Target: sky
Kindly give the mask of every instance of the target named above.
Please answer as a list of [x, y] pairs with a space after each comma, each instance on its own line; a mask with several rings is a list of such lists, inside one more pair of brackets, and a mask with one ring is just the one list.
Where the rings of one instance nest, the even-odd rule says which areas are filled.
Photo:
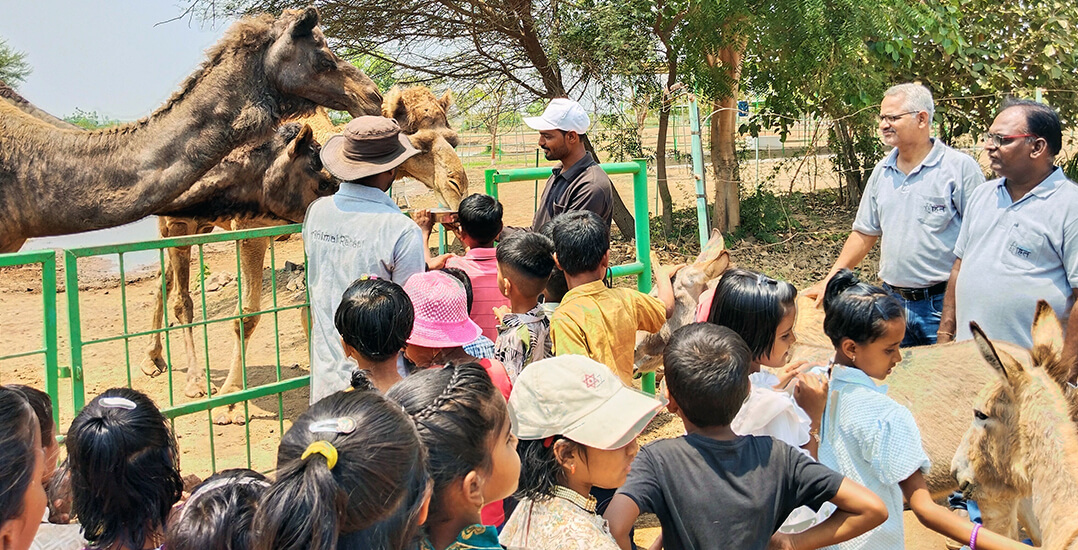
[[229, 21], [219, 20], [214, 24], [185, 19], [163, 23], [183, 13], [184, 6], [173, 0], [0, 0], [0, 36], [11, 48], [24, 53], [34, 72], [16, 89], [33, 104], [58, 117], [74, 114], [76, 109], [123, 121], [133, 120], [147, 115], [164, 102], [186, 77], [197, 69], [204, 57], [203, 51], [217, 41], [227, 27]]

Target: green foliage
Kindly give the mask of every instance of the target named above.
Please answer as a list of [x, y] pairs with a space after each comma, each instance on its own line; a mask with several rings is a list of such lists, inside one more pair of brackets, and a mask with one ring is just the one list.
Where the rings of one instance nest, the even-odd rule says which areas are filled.
[[[797, 220], [790, 218], [789, 209], [804, 200], [799, 193], [781, 197], [766, 188], [758, 188], [751, 195], [743, 192], [740, 206], [741, 224], [729, 237], [728, 242], [731, 244], [746, 237], [750, 236], [767, 243], [779, 242], [778, 233], [799, 229], [801, 225]], [[788, 205], [784, 201], [794, 201]]]
[[1062, 168], [1066, 176], [1072, 181], [1078, 182], [1078, 152], [1074, 152], [1066, 162], [1062, 164]]
[[654, 159], [653, 155], [645, 152], [640, 137], [639, 130], [629, 118], [621, 114], [604, 114], [599, 117], [599, 130], [597, 140], [600, 144], [599, 148], [609, 154], [608, 161], [623, 161], [640, 158]]
[[350, 62], [370, 77], [382, 92], [387, 91], [398, 82], [398, 78], [395, 65], [383, 57], [366, 54], [360, 54], [351, 58]]
[[94, 111], [84, 111], [76, 108], [76, 112], [71, 115], [65, 116], [63, 120], [70, 123], [85, 129], [90, 130], [115, 126], [121, 124], [121, 121], [114, 119], [110, 119]]
[[26, 54], [15, 50], [8, 46], [5, 40], [0, 37], [0, 81], [14, 87], [19, 83], [25, 81], [26, 77], [32, 72], [32, 68], [26, 60]]

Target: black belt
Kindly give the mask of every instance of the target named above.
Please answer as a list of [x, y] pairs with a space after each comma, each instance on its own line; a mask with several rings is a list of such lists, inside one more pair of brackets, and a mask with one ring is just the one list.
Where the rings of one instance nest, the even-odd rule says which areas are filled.
[[947, 285], [947, 280], [929, 287], [923, 288], [910, 288], [898, 287], [887, 284], [888, 290], [896, 294], [909, 301], [918, 301], [928, 299], [945, 293]]

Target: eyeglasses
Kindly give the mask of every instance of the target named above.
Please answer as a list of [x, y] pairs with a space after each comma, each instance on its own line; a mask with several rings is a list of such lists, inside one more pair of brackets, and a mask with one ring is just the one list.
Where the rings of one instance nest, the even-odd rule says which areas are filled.
[[1016, 139], [1020, 138], [1039, 137], [1034, 134], [1028, 134], [1004, 135], [993, 133], [984, 133], [981, 140], [986, 144], [990, 144], [995, 147], [1000, 147], [1010, 143]]
[[880, 122], [886, 122], [892, 124], [896, 122], [903, 117], [910, 114], [915, 114], [921, 111], [910, 111], [892, 115], [881, 115], [878, 117]]

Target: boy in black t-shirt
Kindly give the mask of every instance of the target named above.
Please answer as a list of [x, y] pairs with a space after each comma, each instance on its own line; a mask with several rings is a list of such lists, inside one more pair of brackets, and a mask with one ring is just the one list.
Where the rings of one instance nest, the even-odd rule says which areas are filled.
[[[730, 329], [709, 323], [697, 323], [681, 328], [670, 337], [664, 357], [670, 411], [681, 417], [687, 432], [686, 436], [653, 442], [639, 451], [625, 485], [618, 490], [604, 516], [621, 549], [630, 549], [629, 532], [639, 513], [656, 513], [661, 523], [664, 548], [668, 550], [718, 548], [764, 550], [773, 542], [773, 548], [817, 548], [848, 540], [882, 524], [888, 513], [881, 499], [867, 489], [820, 464], [790, 446], [769, 437], [739, 436], [729, 428], [750, 390], [748, 375], [750, 352], [743, 340]], [[817, 509], [828, 500], [838, 509], [825, 521], [801, 533], [790, 535], [775, 533], [791, 511], [802, 505]]]

